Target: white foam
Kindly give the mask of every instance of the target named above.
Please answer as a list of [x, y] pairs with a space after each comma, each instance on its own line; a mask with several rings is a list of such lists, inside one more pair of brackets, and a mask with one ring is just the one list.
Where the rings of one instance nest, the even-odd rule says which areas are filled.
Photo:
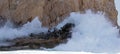
[[116, 52], [120, 51], [120, 39], [118, 37], [118, 31], [117, 27], [113, 27], [111, 23], [108, 21], [104, 15], [105, 14], [100, 13], [96, 13], [96, 14], [91, 12], [89, 9], [87, 12], [86, 10], [86, 14], [75, 13], [71, 13], [70, 16], [57, 26], [57, 28], [61, 27], [62, 26], [66, 23], [68, 22], [72, 22], [75, 23], [76, 27], [75, 25], [75, 28], [73, 28], [72, 33], [72, 38], [70, 39], [69, 40], [67, 44], [62, 44], [58, 46], [51, 50], [63, 50], [67, 51], [65, 50], [76, 51], [82, 51], [97, 52]]
[[48, 29], [44, 27], [41, 27], [42, 24], [41, 23], [38, 18], [37, 16], [35, 19], [30, 22], [27, 23], [22, 26], [23, 27], [17, 28], [13, 28], [12, 24], [9, 22], [7, 22], [5, 26], [1, 28], [0, 29], [0, 38], [1, 42], [3, 40], [9, 39], [13, 39], [19, 37], [28, 36], [32, 33], [36, 33], [43, 32], [47, 31]]
[[[83, 51], [87, 52], [85, 51], [94, 52], [120, 52], [120, 38], [116, 37], [118, 36], [118, 31], [117, 27], [113, 27], [111, 24], [102, 13], [96, 13], [98, 14], [93, 13], [89, 10], [85, 12], [87, 13], [85, 14], [75, 13], [71, 13], [70, 16], [58, 25], [57, 28], [60, 29], [60, 27], [64, 26], [65, 24], [69, 22], [74, 23], [76, 24], [75, 28], [73, 28], [72, 33], [72, 37], [73, 38], [69, 39], [68, 43], [64, 44], [60, 44], [60, 45], [52, 49], [48, 49], [51, 50], [61, 50], [68, 51], [66, 50], [75, 51]], [[31, 22], [29, 22], [23, 25], [23, 27], [19, 28], [13, 28], [12, 24], [8, 22], [4, 27], [0, 28], [0, 40], [11, 39], [18, 37], [27, 36], [31, 34], [29, 33], [35, 33], [44, 32], [48, 30], [47, 28], [41, 27], [41, 23], [38, 19], [38, 17], [37, 17]], [[119, 10], [119, 3], [118, 5], [119, 1], [118, 0], [114, 0], [116, 1], [117, 10]], [[120, 18], [119, 15], [118, 17]]]

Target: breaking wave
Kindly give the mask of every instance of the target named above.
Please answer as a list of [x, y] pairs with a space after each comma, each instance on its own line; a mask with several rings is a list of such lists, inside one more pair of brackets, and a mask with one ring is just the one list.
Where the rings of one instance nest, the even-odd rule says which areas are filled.
[[[119, 33], [119, 29], [118, 31], [117, 27], [113, 27], [111, 23], [107, 18], [107, 17], [104, 16], [104, 13], [99, 12], [97, 13], [93, 13], [89, 10], [87, 10], [85, 14], [82, 14], [78, 12], [75, 12], [71, 13], [69, 17], [68, 17], [62, 22], [56, 26], [59, 29], [67, 23], [74, 23], [75, 25], [75, 26], [72, 30], [72, 38], [70, 39], [69, 40], [66, 44], [61, 44], [58, 46], [52, 49], [48, 49], [51, 50], [55, 50], [72, 51], [79, 51], [96, 52], [119, 52], [120, 50], [120, 38], [118, 38]], [[39, 20], [37, 16], [34, 20], [23, 25], [22, 27], [18, 28], [14, 28], [12, 24], [9, 22], [7, 22], [4, 26], [0, 28], [0, 43], [1, 41], [0, 45], [5, 43], [1, 42], [5, 40], [8, 39], [13, 39], [19, 37], [28, 36], [32, 33], [36, 33], [36, 34], [41, 32], [45, 32], [49, 29], [41, 26], [42, 24]], [[48, 50], [47, 48], [46, 50]]]
[[52, 49], [53, 50], [57, 50], [72, 51], [81, 51], [96, 52], [119, 52], [120, 50], [120, 38], [118, 38], [119, 33], [119, 29], [118, 31], [117, 27], [113, 27], [111, 23], [107, 19], [104, 15], [104, 14], [100, 12], [96, 13], [92, 13], [89, 9], [87, 12], [86, 10], [86, 14], [74, 13], [74, 12], [70, 14], [70, 16], [58, 25], [57, 28], [59, 28], [65, 24], [69, 22], [75, 23], [76, 27], [75, 25], [75, 28], [73, 28], [72, 33], [72, 38], [70, 39], [69, 40], [67, 44], [62, 44]]
[[42, 25], [37, 16], [35, 19], [30, 22], [28, 22], [21, 27], [19, 28], [14, 28], [14, 25], [10, 22], [9, 21], [7, 22], [6, 23], [3, 27], [0, 28], [0, 42], [1, 42], [7, 39], [13, 39], [19, 37], [28, 36], [32, 33], [35, 33], [36, 34], [41, 32], [45, 32], [49, 29], [48, 28], [42, 27], [40, 26]]

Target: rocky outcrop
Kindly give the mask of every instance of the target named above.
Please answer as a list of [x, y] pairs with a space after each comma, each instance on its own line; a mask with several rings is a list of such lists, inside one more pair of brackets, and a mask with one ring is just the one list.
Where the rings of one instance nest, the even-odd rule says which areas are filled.
[[28, 0], [30, 1], [26, 0], [0, 0], [0, 16], [2, 16], [11, 20], [15, 23], [18, 24], [22, 25], [23, 24], [27, 22], [28, 21], [30, 21], [37, 16], [39, 16], [39, 17], [42, 22], [43, 26], [51, 27], [58, 24], [61, 21], [67, 16], [68, 16], [70, 12], [75, 12], [80, 11], [81, 13], [85, 13], [85, 10], [90, 9], [94, 12], [101, 11], [106, 13], [106, 15], [108, 18], [113, 24], [114, 25], [116, 26], [117, 24], [117, 12], [115, 8], [114, 1], [115, 0]]
[[53, 48], [62, 43], [66, 43], [68, 40], [66, 39], [71, 38], [71, 31], [72, 29], [75, 25], [72, 23], [68, 23], [66, 24], [62, 27], [61, 28], [60, 30], [59, 30], [55, 28], [54, 27], [54, 31], [47, 30], [49, 31], [45, 33], [43, 32], [42, 32], [38, 34], [31, 34], [31, 35], [26, 37], [22, 37], [16, 38], [12, 40], [5, 40], [5, 42], [9, 42], [11, 43], [7, 46], [0, 46], [0, 51], [12, 50], [16, 50], [29, 49], [42, 49], [43, 47], [46, 48]]

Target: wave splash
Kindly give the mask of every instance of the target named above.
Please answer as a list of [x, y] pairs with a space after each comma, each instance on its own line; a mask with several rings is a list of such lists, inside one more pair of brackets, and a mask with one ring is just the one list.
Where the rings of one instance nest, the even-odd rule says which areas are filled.
[[72, 33], [72, 38], [70, 39], [69, 40], [67, 44], [63, 44], [58, 46], [51, 50], [57, 50], [72, 51], [81, 51], [96, 52], [119, 52], [120, 50], [120, 38], [118, 38], [119, 33], [117, 27], [113, 27], [111, 23], [107, 19], [104, 15], [104, 14], [100, 12], [96, 13], [92, 13], [89, 9], [88, 11], [87, 9], [86, 14], [74, 13], [74, 12], [70, 14], [70, 17], [69, 17], [59, 24], [57, 27], [58, 28], [69, 22], [75, 23], [76, 27], [75, 25], [75, 28], [73, 28]]
[[19, 37], [21, 37], [28, 36], [32, 33], [36, 34], [41, 32], [45, 32], [49, 29], [41, 26], [42, 25], [37, 16], [35, 19], [30, 22], [28, 22], [21, 27], [19, 28], [14, 28], [14, 25], [8, 21], [9, 22], [5, 22], [7, 23], [2, 27], [0, 29], [0, 40], [1, 42], [7, 39], [13, 39]]
[[[75, 25], [76, 26], [72, 29], [71, 33], [72, 31], [72, 38], [70, 39], [69, 40], [66, 44], [61, 44], [58, 46], [52, 49], [44, 49], [47, 50], [55, 50], [72, 51], [80, 51], [97, 52], [119, 52], [120, 50], [120, 38], [118, 38], [119, 33], [117, 27], [113, 27], [111, 23], [107, 19], [104, 15], [104, 14], [100, 12], [96, 13], [92, 13], [89, 9], [88, 11], [87, 9], [86, 14], [77, 13], [75, 12], [71, 13], [69, 17], [68, 17], [62, 22], [56, 26], [57, 28], [58, 29], [59, 29], [65, 25], [67, 23], [74, 23]], [[0, 28], [0, 42], [2, 42], [4, 40], [9, 39], [13, 39], [19, 37], [28, 36], [32, 33], [36, 33], [36, 34], [41, 32], [45, 32], [49, 29], [41, 26], [42, 25], [37, 16], [32, 22], [29, 22], [23, 25], [22, 27], [18, 28], [14, 28], [12, 24], [8, 22], [4, 26]]]

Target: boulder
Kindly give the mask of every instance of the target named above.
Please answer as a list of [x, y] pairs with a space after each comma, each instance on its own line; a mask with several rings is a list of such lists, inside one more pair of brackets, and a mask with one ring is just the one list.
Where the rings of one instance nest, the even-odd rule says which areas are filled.
[[37, 16], [39, 17], [40, 21], [42, 21], [43, 26], [49, 27], [49, 28], [54, 26], [58, 24], [60, 22], [65, 19], [66, 16], [69, 16], [69, 13], [72, 12], [77, 12], [79, 11], [84, 14], [85, 12], [85, 10], [90, 9], [94, 12], [97, 13], [95, 12], [101, 11], [105, 13], [106, 17], [108, 17], [108, 21], [109, 19], [113, 24], [115, 26], [119, 25], [117, 23], [117, 14], [118, 14], [115, 7], [114, 0], [28, 0], [30, 1], [26, 0], [0, 0], [0, 16], [2, 16], [6, 18], [7, 18], [13, 22], [18, 25], [21, 25], [27, 22], [32, 20], [33, 19]]
[[51, 31], [49, 31], [45, 33], [42, 32], [38, 34], [31, 34], [31, 35], [26, 37], [22, 37], [16, 38], [12, 40], [5, 40], [5, 42], [9, 42], [12, 43], [7, 46], [0, 46], [0, 51], [12, 50], [16, 50], [29, 49], [39, 49], [40, 48], [41, 50], [41, 47], [48, 48], [53, 48], [60, 44], [65, 43], [68, 41], [68, 38], [71, 38], [71, 31], [72, 29], [75, 25], [72, 23], [68, 23], [66, 24], [62, 27], [61, 28], [60, 30], [56, 29], [56, 30], [49, 32]]

